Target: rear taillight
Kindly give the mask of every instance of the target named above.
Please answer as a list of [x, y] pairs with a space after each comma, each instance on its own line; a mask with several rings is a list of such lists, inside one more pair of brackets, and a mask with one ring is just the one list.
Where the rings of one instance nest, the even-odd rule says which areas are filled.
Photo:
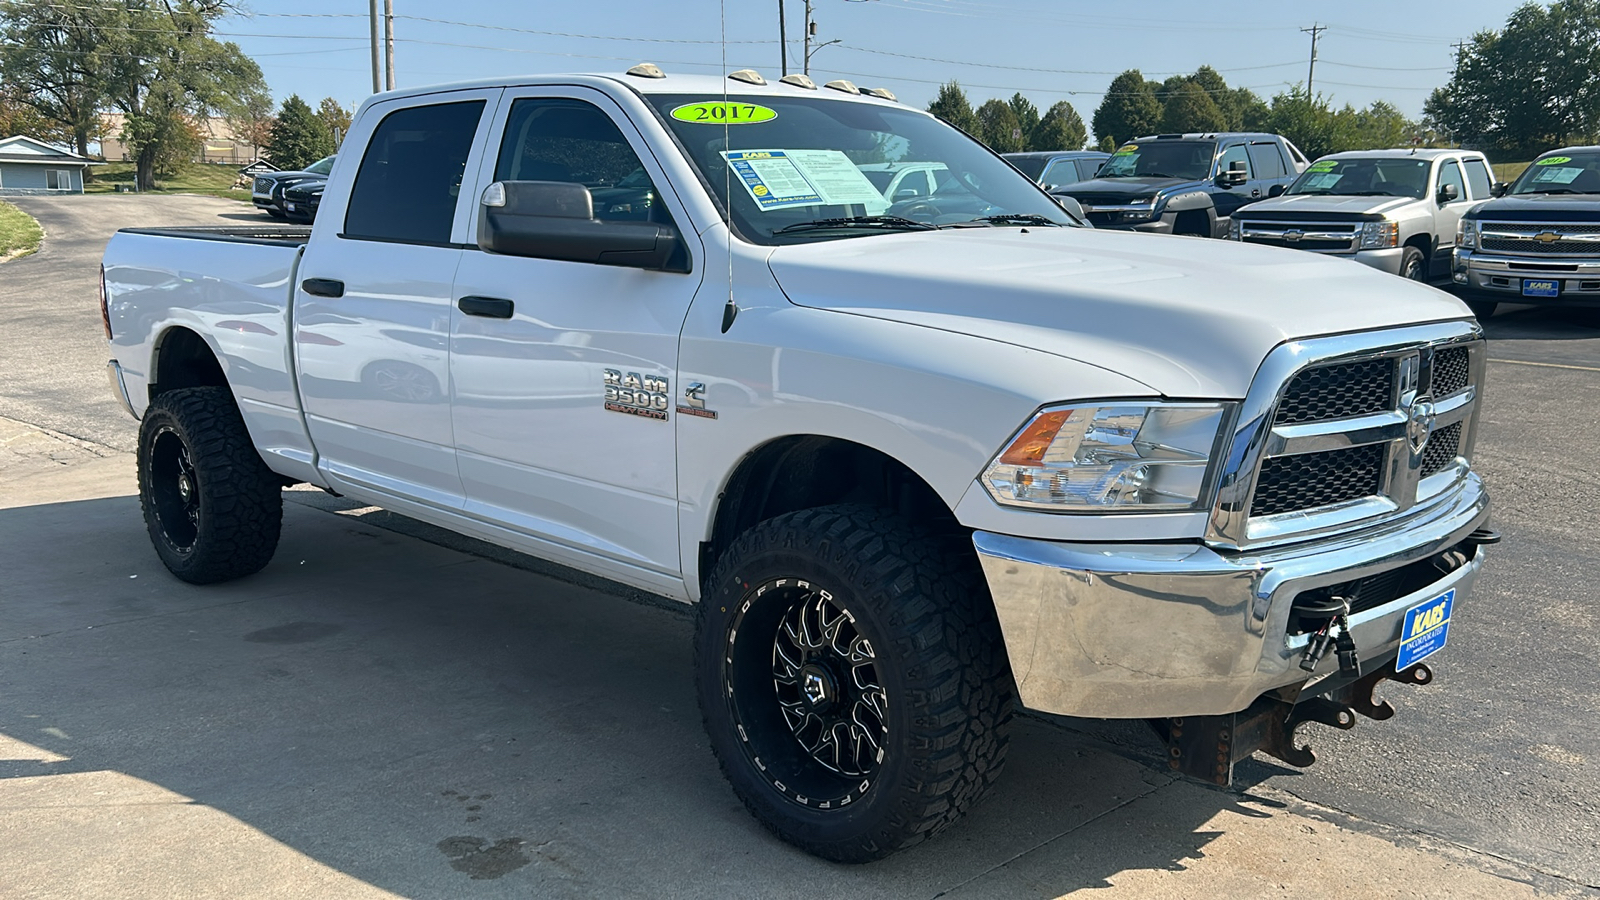
[[106, 339], [110, 342], [113, 338], [108, 305], [108, 293], [106, 283], [105, 268], [102, 264], [100, 268], [99, 293], [99, 303]]

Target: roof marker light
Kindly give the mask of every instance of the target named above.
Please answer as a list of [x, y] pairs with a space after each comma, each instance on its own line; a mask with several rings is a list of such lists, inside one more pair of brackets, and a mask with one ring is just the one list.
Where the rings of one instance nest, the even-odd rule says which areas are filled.
[[860, 95], [861, 91], [853, 83], [847, 80], [841, 79], [827, 82], [824, 87], [847, 93]]
[[666, 77], [665, 73], [657, 66], [652, 63], [645, 62], [634, 66], [627, 70], [626, 74], [637, 77], [658, 79]]
[[731, 80], [757, 85], [764, 85], [767, 83], [763, 76], [753, 69], [742, 69], [730, 73], [727, 77]]
[[860, 93], [893, 102], [897, 102], [897, 96], [891, 91], [884, 88], [861, 88]]
[[816, 90], [817, 86], [814, 81], [804, 74], [797, 73], [784, 76], [780, 79], [782, 83], [810, 90]]

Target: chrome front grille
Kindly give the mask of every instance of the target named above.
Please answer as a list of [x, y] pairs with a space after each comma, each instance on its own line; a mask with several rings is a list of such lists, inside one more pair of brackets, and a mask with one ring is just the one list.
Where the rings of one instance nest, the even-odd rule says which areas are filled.
[[1243, 242], [1318, 252], [1347, 253], [1356, 251], [1361, 225], [1354, 222], [1314, 222], [1241, 221], [1240, 235]]
[[272, 186], [272, 180], [267, 178], [257, 178], [254, 182], [253, 192], [257, 194], [270, 194]]
[[1486, 252], [1522, 255], [1593, 257], [1600, 256], [1600, 225], [1560, 223], [1483, 222], [1479, 227], [1481, 249]]
[[1250, 391], [1219, 487], [1209, 539], [1217, 545], [1240, 547], [1278, 543], [1336, 531], [1404, 513], [1445, 493], [1466, 477], [1484, 356], [1480, 331], [1471, 323], [1451, 323], [1283, 344], [1268, 358]]

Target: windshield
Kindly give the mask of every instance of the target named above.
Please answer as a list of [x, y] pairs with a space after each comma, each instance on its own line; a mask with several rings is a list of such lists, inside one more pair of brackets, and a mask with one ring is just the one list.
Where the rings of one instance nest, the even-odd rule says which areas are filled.
[[965, 223], [992, 217], [1032, 217], [1046, 224], [1074, 225], [1072, 217], [1025, 177], [972, 139], [932, 117], [912, 110], [816, 97], [708, 97], [696, 95], [647, 95], [716, 196], [731, 210], [733, 228], [744, 238], [764, 245], [866, 236], [934, 225]]
[[329, 174], [336, 157], [334, 156], [328, 156], [306, 167], [303, 171], [313, 174], [321, 175], [325, 175]]
[[1344, 158], [1319, 160], [1311, 164], [1296, 180], [1285, 193], [1293, 195], [1391, 196], [1420, 199], [1426, 197], [1431, 161], [1423, 159], [1401, 158]]
[[1114, 155], [1101, 166], [1095, 177], [1104, 178], [1165, 177], [1200, 180], [1210, 177], [1212, 163], [1215, 155], [1215, 143], [1208, 141], [1191, 141], [1165, 140], [1143, 144], [1131, 143], [1119, 148]]
[[1583, 151], [1563, 151], [1537, 160], [1523, 172], [1509, 191], [1513, 195], [1551, 193], [1600, 194], [1600, 151], [1587, 150]]

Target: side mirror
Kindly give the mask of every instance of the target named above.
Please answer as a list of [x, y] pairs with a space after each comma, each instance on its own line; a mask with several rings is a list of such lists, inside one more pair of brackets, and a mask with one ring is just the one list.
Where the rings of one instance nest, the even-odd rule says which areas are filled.
[[1217, 182], [1221, 187], [1233, 187], [1245, 184], [1248, 180], [1248, 175], [1245, 164], [1241, 161], [1236, 161], [1230, 164], [1229, 168], [1218, 175]]
[[892, 202], [897, 203], [916, 198], [920, 196], [919, 192], [913, 188], [903, 188], [895, 192]]
[[1080, 203], [1076, 199], [1069, 196], [1057, 194], [1050, 194], [1051, 198], [1068, 213], [1081, 223], [1088, 224], [1087, 216]]
[[1283, 195], [1286, 191], [1286, 186], [1282, 184], [1274, 184], [1269, 188], [1268, 195], [1269, 198], [1275, 198]]
[[1440, 187], [1439, 192], [1439, 202], [1444, 203], [1451, 202], [1459, 199], [1460, 193], [1459, 188], [1453, 184], [1445, 184]]
[[1491, 190], [1491, 196], [1495, 198], [1499, 198], [1503, 197], [1508, 193], [1510, 185], [1504, 182], [1497, 182], [1492, 185]]
[[674, 227], [654, 223], [600, 221], [593, 217], [593, 199], [587, 187], [567, 182], [499, 181], [486, 188], [480, 200], [478, 247], [497, 254], [661, 270], [667, 269], [680, 252], [681, 240]]

